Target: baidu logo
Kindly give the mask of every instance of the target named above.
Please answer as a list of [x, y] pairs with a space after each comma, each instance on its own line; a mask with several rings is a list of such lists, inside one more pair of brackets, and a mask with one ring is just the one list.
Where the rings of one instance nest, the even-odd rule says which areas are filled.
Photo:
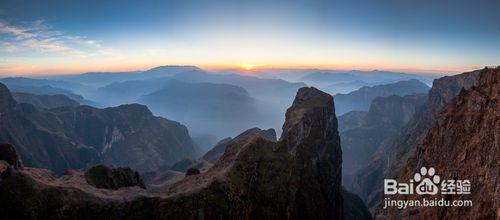
[[470, 194], [471, 184], [469, 180], [441, 180], [440, 176], [436, 174], [436, 170], [432, 167], [428, 168], [426, 167], [422, 167], [419, 172], [415, 173], [412, 179], [409, 180], [409, 183], [404, 183], [398, 182], [393, 179], [384, 179], [384, 194], [389, 195], [401, 194], [406, 195], [415, 193], [419, 195], [437, 195], [441, 190], [441, 194]]
[[414, 181], [416, 182], [420, 182], [421, 183], [416, 186], [416, 190], [417, 194], [422, 195], [428, 194], [429, 195], [436, 195], [438, 192], [438, 185], [440, 181], [440, 177], [437, 175], [435, 175], [435, 169], [431, 167], [427, 171], [427, 167], [422, 167], [419, 173], [415, 173], [414, 177]]

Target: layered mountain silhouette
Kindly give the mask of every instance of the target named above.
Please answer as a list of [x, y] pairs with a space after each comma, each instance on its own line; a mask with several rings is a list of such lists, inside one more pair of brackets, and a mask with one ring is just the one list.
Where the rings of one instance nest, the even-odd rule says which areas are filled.
[[50, 169], [57, 173], [61, 173], [72, 168], [82, 168], [94, 163], [104, 163], [119, 166], [128, 166], [141, 171], [155, 170], [161, 167], [170, 165], [183, 158], [194, 156], [194, 149], [186, 127], [177, 122], [154, 116], [145, 106], [135, 104], [103, 109], [99, 109], [88, 106], [73, 106], [48, 109], [37, 108], [30, 104], [16, 102], [8, 89], [0, 83], [0, 143], [10, 143], [15, 146], [23, 161], [28, 166], [41, 167]]
[[[397, 72], [375, 70], [371, 71], [362, 71], [356, 70], [346, 71], [324, 70], [313, 71], [297, 79], [310, 85], [318, 86], [322, 90], [331, 94], [336, 94], [340, 93], [345, 94], [359, 89], [365, 86], [370, 87], [380, 85], [395, 83], [399, 81], [405, 81], [415, 79], [429, 85], [436, 76], [420, 74], [412, 74]], [[395, 95], [401, 95], [400, 93]]]
[[395, 95], [403, 96], [413, 94], [426, 93], [430, 89], [426, 84], [414, 79], [410, 79], [412, 80], [400, 81], [395, 83], [373, 86], [371, 87], [365, 86], [355, 91], [345, 94], [338, 94], [334, 96], [336, 104], [337, 115], [341, 115], [350, 111], [356, 110], [357, 111], [367, 111], [370, 105], [374, 98]]
[[[205, 173], [187, 171], [187, 175], [181, 180], [154, 191], [143, 189], [135, 174], [129, 170], [115, 170], [104, 167], [93, 168], [85, 170], [74, 170], [58, 178], [51, 175], [49, 171], [42, 169], [14, 166], [19, 163], [11, 156], [8, 162], [0, 161], [4, 168], [0, 170], [1, 174], [0, 189], [0, 215], [15, 218], [51, 218], [62, 219], [73, 216], [87, 218], [130, 219], [186, 218], [225, 219], [246, 218], [255, 219], [268, 218], [311, 219], [342, 219], [344, 214], [359, 219], [369, 218], [366, 210], [358, 197], [341, 189], [341, 170], [342, 156], [332, 96], [313, 88], [300, 88], [292, 105], [287, 111], [282, 135], [279, 141], [269, 140], [265, 132], [256, 129], [231, 141], [220, 158]], [[16, 102], [8, 101], [0, 102], [1, 106], [15, 106]]]
[[266, 116], [259, 107], [259, 102], [250, 96], [247, 91], [240, 87], [226, 84], [202, 83], [189, 83], [173, 80], [163, 83], [164, 88], [149, 94], [145, 95], [139, 99], [139, 103], [145, 104], [155, 112], [160, 115], [170, 118], [174, 118], [187, 125], [189, 129], [195, 133], [208, 133], [230, 136], [247, 128], [256, 126], [258, 121], [262, 122]]
[[[500, 168], [500, 148], [498, 137], [500, 126], [500, 118], [498, 114], [500, 107], [499, 97], [500, 91], [500, 69], [495, 69], [485, 69], [471, 73], [463, 74], [453, 78], [445, 78], [434, 84], [437, 86], [448, 85], [452, 88], [456, 88], [460, 85], [464, 86], [453, 99], [447, 99], [454, 93], [443, 93], [441, 97], [437, 96], [429, 97], [430, 101], [440, 101], [432, 104], [441, 104], [447, 100], [428, 131], [417, 145], [408, 160], [401, 165], [401, 169], [397, 171], [397, 179], [403, 181], [411, 178], [422, 166], [434, 168], [442, 181], [447, 180], [470, 180], [471, 194], [457, 194], [443, 195], [447, 201], [460, 200], [471, 200], [473, 206], [430, 207], [409, 207], [403, 210], [395, 208], [383, 209], [379, 207], [376, 212], [376, 217], [382, 219], [410, 218], [427, 219], [437, 218], [452, 219], [493, 219], [498, 218], [498, 172]], [[415, 199], [419, 195], [402, 196], [398, 195], [393, 199]], [[436, 87], [437, 92], [451, 91], [440, 87]], [[473, 86], [469, 84], [472, 78], [477, 78]], [[448, 83], [458, 82], [453, 86]]]
[[11, 92], [18, 93], [26, 93], [38, 95], [65, 95], [71, 99], [76, 101], [81, 104], [93, 106], [99, 106], [99, 104], [93, 101], [87, 99], [80, 95], [91, 88], [76, 82], [68, 82], [59, 80], [37, 79], [18, 77], [0, 78], [0, 83], [4, 84], [8, 87]]
[[13, 93], [12, 95], [15, 100], [19, 103], [28, 103], [40, 108], [54, 108], [68, 106], [77, 106], [81, 104], [78, 102], [64, 95], [56, 94], [58, 95], [38, 95], [27, 93]]

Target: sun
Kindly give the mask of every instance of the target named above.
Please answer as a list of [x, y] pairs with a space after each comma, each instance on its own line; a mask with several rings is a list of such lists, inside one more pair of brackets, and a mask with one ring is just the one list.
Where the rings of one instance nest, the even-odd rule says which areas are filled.
[[257, 64], [250, 64], [246, 63], [248, 64], [242, 64], [239, 66], [245, 70], [249, 71], [254, 69], [254, 68], [262, 66], [263, 65]]

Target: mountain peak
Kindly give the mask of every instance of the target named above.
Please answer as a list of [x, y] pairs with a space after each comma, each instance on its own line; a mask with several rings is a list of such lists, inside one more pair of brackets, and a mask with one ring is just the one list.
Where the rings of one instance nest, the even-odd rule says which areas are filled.
[[320, 107], [333, 106], [333, 100], [332, 96], [328, 94], [313, 87], [303, 87], [298, 90], [298, 91], [293, 103], [292, 108], [294, 107], [301, 108], [309, 108]]
[[160, 66], [152, 68], [144, 72], [151, 73], [173, 73], [175, 74], [176, 73], [188, 71], [192, 71], [196, 70], [197, 71], [201, 71], [201, 69], [195, 66], [191, 66], [187, 65], [183, 66], [184, 65], [167, 65], [163, 66]]

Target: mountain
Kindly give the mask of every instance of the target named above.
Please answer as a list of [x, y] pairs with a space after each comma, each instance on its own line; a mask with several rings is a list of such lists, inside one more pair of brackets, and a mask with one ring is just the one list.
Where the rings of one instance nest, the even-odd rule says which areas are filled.
[[233, 74], [228, 74], [224, 75], [211, 73], [195, 68], [175, 74], [160, 74], [157, 72], [163, 69], [159, 67], [149, 71], [157, 73], [162, 77], [152, 79], [148, 78], [148, 74], [153, 74], [148, 71], [144, 72], [145, 78], [125, 81], [118, 81], [105, 86], [99, 89], [99, 94], [106, 96], [98, 98], [107, 98], [101, 102], [109, 101], [114, 102], [130, 102], [134, 101], [142, 95], [148, 94], [158, 90], [164, 88], [166, 83], [172, 80], [176, 80], [189, 83], [204, 83], [227, 84], [241, 87], [248, 91], [250, 95], [255, 98], [273, 103], [280, 102], [280, 107], [279, 112], [284, 111], [288, 103], [292, 101], [296, 90], [306, 85], [302, 83], [292, 83], [278, 79], [263, 79], [252, 76], [248, 76]]
[[363, 165], [361, 169], [354, 174], [352, 182], [347, 188], [351, 191], [358, 195], [366, 202], [368, 207], [372, 208], [379, 202], [382, 197], [383, 183], [383, 178], [393, 178], [397, 172], [414, 150], [416, 145], [423, 137], [435, 121], [437, 116], [445, 104], [455, 97], [463, 88], [467, 89], [472, 87], [480, 70], [452, 76], [446, 76], [435, 80], [432, 87], [429, 92], [425, 104], [418, 110], [396, 138], [393, 140], [382, 144], [371, 158], [368, 159], [366, 164]]
[[266, 122], [267, 115], [261, 113], [262, 109], [259, 109], [259, 102], [250, 96], [246, 90], [240, 87], [226, 84], [202, 83], [189, 83], [173, 80], [165, 82], [163, 89], [154, 92], [146, 95], [139, 99], [139, 103], [145, 104], [155, 113], [169, 118], [173, 118], [187, 125], [190, 131], [194, 133], [207, 134], [214, 134], [220, 136], [231, 136], [249, 127], [254, 127], [260, 122]]
[[[500, 118], [498, 112], [500, 108], [499, 96], [500, 92], [500, 69], [482, 69], [474, 86], [460, 90], [457, 96], [450, 101], [444, 106], [431, 127], [416, 147], [408, 160], [401, 168], [397, 176], [398, 181], [406, 181], [413, 178], [416, 172], [420, 172], [421, 167], [432, 167], [435, 171], [435, 175], [439, 175], [440, 183], [446, 180], [470, 180], [470, 194], [457, 194], [437, 195], [436, 198], [443, 198], [447, 201], [460, 200], [471, 200], [473, 206], [428, 207], [409, 207], [400, 211], [394, 207], [387, 209], [378, 208], [376, 214], [377, 218], [388, 219], [406, 218], [425, 219], [439, 218], [446, 219], [494, 219], [499, 217], [498, 208], [499, 173], [500, 167], [500, 148], [498, 137], [500, 126]], [[396, 195], [391, 199], [421, 199], [422, 195]]]
[[58, 88], [68, 90], [80, 90], [85, 88], [85, 86], [77, 82], [71, 82], [60, 80], [39, 79], [37, 78], [15, 77], [8, 77], [6, 78], [2, 78], [1, 77], [0, 82], [3, 83], [9, 87], [32, 87], [49, 86], [54, 88]]
[[415, 79], [422, 81], [426, 83], [430, 83], [432, 79], [437, 77], [433, 75], [419, 74], [413, 74], [400, 72], [384, 71], [378, 70], [368, 71], [352, 70], [348, 71], [330, 70], [312, 70], [311, 72], [300, 78], [300, 80], [309, 83], [315, 83], [313, 82], [324, 84], [345, 83], [359, 81], [370, 83], [386, 84], [387, 83]]
[[141, 75], [142, 76], [154, 78], [158, 78], [181, 73], [186, 72], [199, 71], [203, 71], [203, 70], [195, 66], [179, 66], [172, 65], [168, 66], [161, 66], [155, 67], [146, 71], [142, 72]]
[[32, 104], [17, 103], [13, 98], [9, 90], [4, 85], [0, 83], [0, 143], [10, 143], [15, 146], [25, 164], [29, 166], [48, 168], [59, 174], [71, 168], [82, 168], [100, 162], [107, 164], [119, 166], [126, 166], [143, 171], [155, 170], [161, 167], [170, 165], [183, 158], [194, 156], [194, 150], [187, 129], [177, 122], [154, 116], [144, 105], [124, 105], [112, 108], [99, 109], [88, 106], [63, 107], [51, 109], [37, 109]]
[[17, 77], [0, 78], [0, 82], [5, 84], [11, 92], [29, 93], [39, 95], [64, 95], [84, 105], [99, 106], [99, 104], [85, 98], [80, 94], [86, 94], [91, 88], [77, 82], [72, 82], [60, 80], [38, 79], [33, 78]]
[[251, 76], [232, 74], [223, 75], [206, 73], [207, 72], [193, 71], [180, 73], [174, 76], [175, 79], [188, 82], [199, 82], [218, 83], [234, 85], [244, 88], [254, 97], [265, 100], [281, 100], [283, 103], [283, 97], [287, 103], [293, 100], [296, 90], [306, 85], [303, 83], [291, 83], [287, 81], [279, 79], [268, 79]]
[[364, 111], [350, 111], [338, 117], [338, 121], [339, 123], [338, 128], [339, 132], [341, 132], [359, 127], [364, 123], [364, 118], [368, 112]]
[[81, 104], [74, 100], [73, 100], [68, 97], [64, 95], [38, 95], [27, 93], [13, 93], [12, 95], [15, 100], [19, 103], [28, 103], [40, 108], [54, 108], [68, 106], [77, 106]]
[[224, 153], [228, 145], [232, 143], [233, 141], [237, 141], [247, 136], [257, 132], [258, 133], [263, 137], [268, 140], [272, 141], [276, 141], [277, 140], [276, 135], [276, 133], [274, 129], [261, 130], [257, 128], [252, 128], [242, 133], [234, 138], [232, 138], [228, 137], [221, 140], [201, 158], [203, 159], [201, 160], [205, 160], [211, 163], [215, 163]]
[[334, 96], [336, 105], [337, 114], [341, 115], [347, 112], [355, 110], [358, 111], [367, 111], [372, 100], [377, 97], [383, 97], [393, 95], [397, 95], [401, 96], [408, 95], [416, 93], [426, 93], [430, 89], [427, 85], [415, 79], [401, 81], [394, 83], [388, 84], [369, 87], [365, 86], [355, 91], [351, 92], [347, 94], [338, 94]]
[[96, 219], [150, 219], [167, 218], [184, 219], [188, 218], [221, 219], [285, 219], [343, 219], [344, 207], [354, 207], [359, 210], [345, 210], [349, 215], [360, 220], [366, 211], [355, 197], [349, 195], [343, 200], [344, 193], [341, 188], [341, 151], [332, 96], [312, 88], [300, 88], [292, 106], [288, 109], [281, 139], [276, 142], [267, 140], [260, 132], [256, 132], [230, 144], [220, 159], [206, 172], [186, 176], [180, 181], [161, 191], [149, 191], [137, 186], [123, 187], [116, 189], [96, 188], [85, 181], [81, 172], [71, 172], [61, 177], [57, 178], [42, 169], [26, 168], [10, 168], [11, 172], [3, 174], [0, 183], [0, 217], [8, 216], [14, 218], [54, 218], [61, 219], [74, 216]]
[[[344, 180], [347, 180], [346, 176], [350, 175], [359, 169], [366, 161], [371, 156], [375, 153], [382, 143], [390, 141], [398, 135], [402, 127], [406, 125], [418, 109], [422, 106], [426, 99], [425, 94], [408, 95], [403, 97], [395, 95], [384, 97], [378, 97], [373, 100], [369, 110], [360, 121], [359, 126], [350, 129], [346, 129], [340, 133], [343, 153], [343, 170]], [[350, 181], [344, 181], [345, 185]]]

